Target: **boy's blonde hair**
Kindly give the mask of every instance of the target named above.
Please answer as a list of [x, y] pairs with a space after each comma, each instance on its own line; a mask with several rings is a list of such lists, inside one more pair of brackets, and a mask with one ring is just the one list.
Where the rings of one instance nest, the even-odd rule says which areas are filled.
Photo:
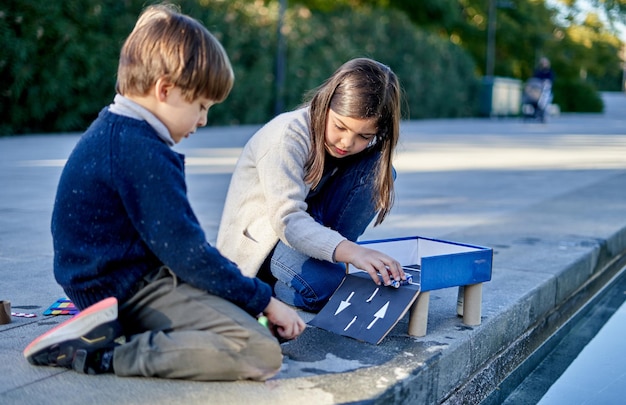
[[122, 47], [118, 69], [116, 89], [119, 94], [127, 96], [146, 96], [159, 78], [164, 78], [182, 90], [183, 97], [189, 102], [201, 97], [205, 97], [215, 102], [221, 102], [227, 97], [234, 83], [234, 75], [228, 56], [219, 41], [198, 21], [188, 16], [181, 14], [175, 6], [166, 4], [149, 6], [141, 14], [135, 26]]
[[368, 58], [357, 58], [347, 62], [319, 87], [309, 94], [311, 140], [312, 146], [305, 168], [305, 180], [315, 188], [322, 177], [326, 153], [324, 144], [327, 118], [329, 109], [340, 115], [358, 119], [377, 118], [377, 135], [365, 151], [373, 153], [379, 152], [380, 156], [375, 169], [375, 191], [372, 198], [379, 213], [374, 225], [380, 224], [389, 212], [393, 204], [394, 196], [394, 179], [392, 163], [393, 154], [399, 138], [401, 91], [399, 82], [395, 74], [388, 66]]

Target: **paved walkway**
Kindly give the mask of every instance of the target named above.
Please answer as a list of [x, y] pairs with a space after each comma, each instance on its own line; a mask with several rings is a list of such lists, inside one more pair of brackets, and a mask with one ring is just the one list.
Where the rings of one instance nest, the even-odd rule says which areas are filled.
[[[601, 277], [603, 266], [626, 249], [626, 95], [615, 93], [605, 95], [606, 113], [566, 115], [552, 118], [548, 124], [530, 123], [515, 119], [492, 119], [432, 120], [405, 122], [396, 164], [398, 171], [396, 206], [385, 224], [367, 231], [363, 239], [416, 235], [494, 247], [493, 279], [483, 287], [482, 325], [473, 328], [465, 327], [455, 314], [456, 291], [449, 289], [431, 292], [428, 332], [424, 338], [409, 338], [405, 319], [377, 347], [310, 327], [298, 340], [284, 344], [285, 361], [282, 372], [269, 382], [203, 383], [108, 376], [86, 376], [60, 369], [29, 366], [20, 353], [32, 339], [67, 318], [42, 316], [42, 312], [63, 294], [52, 276], [52, 251], [49, 225], [56, 184], [64, 161], [78, 138], [78, 134], [0, 138], [0, 300], [11, 300], [15, 312], [36, 313], [37, 318], [13, 318], [11, 323], [0, 327], [0, 404], [90, 403], [95, 404], [206, 404], [257, 404], [412, 403], [474, 403], [496, 387], [500, 378], [516, 364], [515, 346], [593, 276]], [[211, 243], [214, 239], [229, 178], [238, 153], [255, 126], [203, 129], [176, 148], [187, 155], [189, 195]]]

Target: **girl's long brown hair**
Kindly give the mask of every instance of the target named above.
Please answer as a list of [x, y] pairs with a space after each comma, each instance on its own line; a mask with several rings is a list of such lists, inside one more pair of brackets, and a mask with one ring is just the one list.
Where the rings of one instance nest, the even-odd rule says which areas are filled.
[[390, 68], [383, 64], [368, 58], [357, 58], [347, 62], [319, 87], [311, 92], [309, 104], [310, 108], [311, 150], [305, 166], [305, 181], [315, 188], [322, 177], [326, 153], [324, 144], [327, 117], [329, 108], [339, 115], [360, 119], [377, 118], [377, 135], [368, 150], [380, 150], [380, 157], [376, 165], [375, 193], [372, 197], [378, 214], [375, 225], [381, 224], [392, 207], [394, 198], [394, 184], [392, 162], [393, 154], [399, 138], [401, 91], [397, 77]]

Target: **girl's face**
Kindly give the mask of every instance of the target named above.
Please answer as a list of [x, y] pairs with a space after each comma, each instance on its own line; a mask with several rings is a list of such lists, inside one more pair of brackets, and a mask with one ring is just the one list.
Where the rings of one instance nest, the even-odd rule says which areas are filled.
[[377, 118], [358, 119], [339, 115], [329, 108], [327, 118], [325, 136], [325, 148], [330, 155], [336, 158], [341, 158], [356, 154], [363, 151], [375, 137], [377, 130]]

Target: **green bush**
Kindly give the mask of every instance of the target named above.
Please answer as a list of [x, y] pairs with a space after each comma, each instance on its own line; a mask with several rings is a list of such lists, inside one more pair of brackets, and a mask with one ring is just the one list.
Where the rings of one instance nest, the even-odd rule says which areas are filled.
[[604, 104], [598, 92], [594, 86], [581, 80], [563, 80], [565, 81], [556, 80], [554, 87], [554, 103], [559, 105], [561, 112], [578, 112], [601, 113], [604, 109]]
[[[142, 8], [149, 3], [144, 0], [102, 0], [98, 2], [87, 0], [42, 1], [37, 0], [5, 0], [0, 6], [0, 73], [4, 81], [0, 94], [0, 134], [70, 131], [83, 131], [103, 107], [112, 102], [119, 50]], [[286, 83], [283, 95], [285, 109], [291, 109], [300, 104], [306, 92], [319, 85], [338, 67], [350, 58], [363, 56], [372, 57], [388, 65], [397, 73], [406, 96], [406, 119], [471, 116], [477, 109], [478, 84], [472, 59], [461, 48], [416, 28], [398, 11], [368, 8], [338, 10], [328, 14], [315, 12], [293, 5], [286, 14], [284, 29], [287, 44]], [[235, 87], [226, 102], [211, 109], [209, 125], [262, 123], [273, 117], [276, 98], [275, 72], [278, 2], [181, 0], [181, 10], [202, 21], [223, 43], [231, 59], [236, 77]]]
[[123, 39], [128, 33], [136, 16], [131, 16], [121, 2], [114, 0], [95, 2], [76, 0], [52, 1], [26, 0], [8, 0], [0, 6], [0, 74], [6, 81], [0, 93], [0, 133], [18, 133], [81, 130], [95, 117], [101, 108], [113, 98], [118, 52]]
[[416, 29], [404, 14], [395, 10], [364, 8], [357, 13], [348, 9], [336, 11], [330, 14], [314, 14], [306, 20], [301, 19], [292, 23], [299, 29], [293, 31], [289, 39], [288, 82], [293, 91], [288, 95], [287, 105], [292, 106], [301, 100], [301, 96], [305, 91], [317, 86], [339, 66], [351, 58], [364, 56], [373, 58], [390, 66], [398, 76], [404, 91], [408, 109], [406, 119], [470, 116], [474, 114], [479, 85], [473, 61], [461, 48], [432, 34]]

